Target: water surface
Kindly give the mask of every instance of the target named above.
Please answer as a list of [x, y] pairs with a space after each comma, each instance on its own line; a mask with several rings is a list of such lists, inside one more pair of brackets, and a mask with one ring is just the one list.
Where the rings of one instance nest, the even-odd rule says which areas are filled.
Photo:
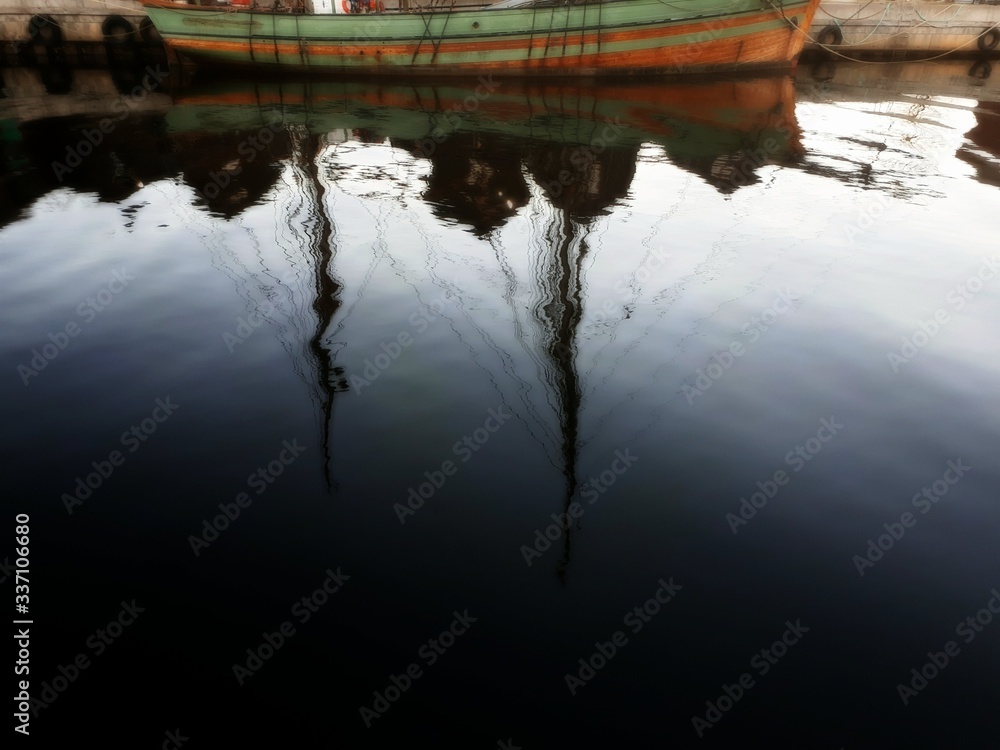
[[[11, 476], [8, 513], [30, 513], [35, 692], [82, 652], [92, 663], [32, 721], [39, 743], [98, 726], [109, 747], [151, 746], [177, 727], [202, 748], [280, 731], [286, 742], [309, 747], [385, 747], [428, 737], [442, 747], [558, 747], [663, 743], [673, 746], [963, 747], [990, 730], [1000, 639], [988, 606], [1000, 582], [996, 508], [1000, 292], [994, 253], [1000, 158], [997, 87], [954, 64], [815, 67], [790, 78], [567, 85], [203, 81], [133, 94], [143, 77], [74, 70], [69, 93], [49, 95], [37, 70], [4, 70], [0, 297], [4, 448]], [[955, 656], [918, 692], [899, 689], [951, 640]], [[109, 644], [90, 639], [133, 600], [145, 610]]]

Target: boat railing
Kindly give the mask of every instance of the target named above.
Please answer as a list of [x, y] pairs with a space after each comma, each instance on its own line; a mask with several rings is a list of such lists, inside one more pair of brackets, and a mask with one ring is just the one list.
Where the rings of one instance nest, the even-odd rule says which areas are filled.
[[592, 2], [598, 0], [500, 0], [496, 3], [485, 0], [333, 0], [333, 9], [322, 8], [310, 0], [173, 0], [179, 4], [268, 12], [312, 14], [336, 13], [341, 14], [378, 14], [408, 12], [441, 12], [454, 10], [493, 9], [506, 9], [528, 7], [545, 7]]

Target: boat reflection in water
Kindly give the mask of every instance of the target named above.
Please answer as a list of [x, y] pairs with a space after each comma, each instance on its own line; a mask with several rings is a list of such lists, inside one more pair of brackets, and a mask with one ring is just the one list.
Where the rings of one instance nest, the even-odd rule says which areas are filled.
[[[641, 150], [659, 147], [662, 156], [727, 194], [757, 181], [756, 171], [765, 164], [798, 162], [802, 154], [794, 112], [792, 80], [780, 78], [605, 86], [504, 85], [485, 96], [473, 96], [463, 87], [310, 82], [232, 83], [204, 85], [182, 92], [168, 116], [168, 127], [179, 144], [185, 181], [196, 188], [209, 211], [229, 218], [269, 195], [285, 196], [287, 232], [275, 234], [307, 248], [314, 281], [299, 291], [310, 299], [275, 307], [293, 316], [310, 308], [311, 321], [275, 321], [281, 331], [312, 329], [302, 342], [316, 377], [328, 471], [332, 460], [331, 422], [336, 395], [353, 387], [336, 361], [350, 327], [342, 303], [343, 285], [335, 271], [339, 232], [323, 194], [353, 169], [338, 162], [337, 147], [351, 141], [382, 143], [430, 165], [422, 185], [382, 179], [373, 184], [380, 195], [420, 196], [442, 221], [458, 224], [490, 245], [507, 279], [502, 304], [512, 318], [518, 342], [531, 356], [543, 395], [533, 404], [530, 376], [510, 368], [530, 419], [550, 462], [563, 475], [563, 489], [555, 511], [567, 514], [582, 488], [576, 461], [582, 445], [578, 422], [586, 400], [578, 368], [578, 332], [584, 316], [584, 271], [593, 223], [629, 192]], [[533, 223], [526, 259], [511, 263], [493, 233], [521, 211], [531, 212]], [[228, 273], [244, 277], [245, 289], [272, 288], [275, 269], [237, 269], [234, 257]], [[564, 582], [571, 559], [574, 528], [566, 529], [557, 575]], [[290, 166], [294, 190], [268, 190]], [[444, 292], [462, 299], [463, 290], [437, 278]], [[514, 304], [514, 290], [527, 290], [530, 304]], [[389, 244], [380, 238], [371, 252], [391, 255]], [[518, 279], [514, 267], [529, 268], [529, 279]], [[295, 258], [297, 248], [289, 245], [283, 254]]]
[[965, 135], [969, 143], [958, 151], [958, 157], [975, 168], [980, 182], [1000, 187], [1000, 102], [981, 102], [976, 110], [976, 125]]
[[[387, 140], [434, 164], [435, 173], [425, 197], [432, 203], [449, 204], [460, 214], [467, 199], [469, 224], [474, 227], [494, 211], [472, 197], [483, 179], [502, 180], [501, 174], [509, 173], [512, 186], [522, 181], [517, 156], [554, 205], [586, 213], [590, 201], [595, 216], [628, 190], [640, 145], [659, 144], [670, 161], [698, 175], [725, 193], [756, 181], [755, 170], [766, 163], [795, 163], [802, 154], [794, 112], [794, 84], [789, 77], [754, 79], [708, 79], [687, 83], [616, 83], [612, 85], [503, 83], [484, 93], [484, 87], [392, 85], [382, 82], [326, 82], [284, 81], [267, 83], [229, 82], [190, 88], [178, 96], [172, 118], [189, 117], [183, 128], [254, 131], [264, 123], [307, 124], [312, 133], [344, 133], [357, 140]], [[523, 205], [527, 198], [524, 184], [506, 199]], [[496, 223], [487, 219], [482, 231]]]
[[[466, 228], [495, 258], [505, 277], [496, 304], [504, 308], [505, 334], [528, 354], [529, 370], [499, 346], [461, 300], [469, 292], [429, 270], [433, 284], [461, 302], [456, 307], [499, 359], [522, 403], [520, 413], [564, 484], [550, 511], [566, 513], [583, 490], [576, 463], [581, 448], [580, 415], [586, 405], [584, 379], [578, 370], [580, 326], [585, 314], [585, 267], [595, 223], [629, 193], [640, 159], [669, 161], [727, 194], [758, 181], [757, 172], [765, 164], [799, 164], [802, 156], [790, 77], [603, 85], [504, 84], [477, 93], [461, 85], [421, 86], [406, 84], [296, 81], [203, 83], [174, 93], [173, 103], [133, 115], [96, 147], [84, 166], [55, 180], [49, 167], [102, 118], [88, 109], [66, 126], [65, 114], [19, 123], [17, 205], [26, 206], [47, 192], [67, 188], [124, 203], [134, 191], [160, 180], [178, 180], [194, 195], [192, 204], [174, 207], [212, 255], [212, 264], [233, 279], [249, 314], [265, 318], [312, 394], [321, 431], [327, 487], [335, 489], [333, 424], [335, 400], [354, 387], [340, 359], [351, 333], [349, 296], [361, 293], [338, 272], [338, 255], [350, 243], [354, 268], [358, 218], [332, 209], [332, 195], [360, 194], [351, 210], [371, 212], [376, 240], [365, 253], [395, 262], [386, 217], [372, 213], [378, 201], [425, 202], [440, 221]], [[407, 165], [405, 180], [348, 156], [357, 142], [381, 144]], [[520, 214], [527, 218], [528, 239], [521, 257], [500, 241], [497, 230]], [[557, 571], [563, 580], [570, 562], [573, 530], [567, 530]]]

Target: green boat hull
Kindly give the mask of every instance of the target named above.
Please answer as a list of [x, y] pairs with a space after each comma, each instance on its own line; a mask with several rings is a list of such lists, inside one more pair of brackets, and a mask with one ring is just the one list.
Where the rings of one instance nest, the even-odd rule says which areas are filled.
[[360, 74], [475, 75], [487, 72], [509, 75], [598, 75], [642, 72], [677, 73], [733, 71], [794, 66], [819, 0], [673, 0], [614, 0], [585, 4], [407, 13], [323, 15], [235, 10], [183, 5], [155, 0], [146, 4], [150, 17], [170, 49], [205, 65], [314, 69]]

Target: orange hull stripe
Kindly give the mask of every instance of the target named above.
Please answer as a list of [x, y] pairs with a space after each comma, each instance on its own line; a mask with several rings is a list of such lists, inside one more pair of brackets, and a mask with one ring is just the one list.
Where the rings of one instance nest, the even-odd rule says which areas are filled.
[[[774, 44], [776, 33], [788, 45], [790, 33], [798, 33], [787, 27], [740, 38], [713, 38], [718, 32], [780, 19], [780, 13], [770, 12], [755, 15], [745, 19], [730, 19], [713, 22], [710, 28], [701, 23], [666, 28], [642, 29], [573, 35], [565, 38], [565, 47], [662, 39], [693, 34], [709, 35], [709, 39], [703, 41], [681, 42], [675, 47], [545, 57], [546, 38], [550, 49], [560, 50], [564, 47], [562, 34], [538, 35], [533, 39], [486, 39], [474, 41], [442, 42], [436, 51], [438, 56], [456, 53], [520, 50], [526, 53], [525, 58], [514, 61], [486, 61], [485, 65], [496, 67], [514, 66], [577, 67], [584, 61], [646, 59], [651, 53], [664, 62], [663, 56], [679, 52], [696, 65], [702, 49], [728, 43], [737, 46], [752, 40], [754, 49], [765, 43]], [[313, 43], [300, 44], [292, 42], [252, 41], [253, 56], [261, 55], [263, 63], [276, 54], [288, 57], [372, 57], [371, 51], [376, 50], [380, 56], [412, 56], [419, 50], [418, 56], [434, 54], [434, 46], [430, 38], [421, 42], [336, 45]], [[190, 39], [175, 39], [170, 43], [180, 51], [246, 53], [251, 49], [249, 42], [213, 41]], [[767, 55], [753, 54], [739, 60], [769, 59]], [[456, 63], [456, 65], [483, 66], [483, 62]], [[526, 55], [530, 48], [533, 56]]]

